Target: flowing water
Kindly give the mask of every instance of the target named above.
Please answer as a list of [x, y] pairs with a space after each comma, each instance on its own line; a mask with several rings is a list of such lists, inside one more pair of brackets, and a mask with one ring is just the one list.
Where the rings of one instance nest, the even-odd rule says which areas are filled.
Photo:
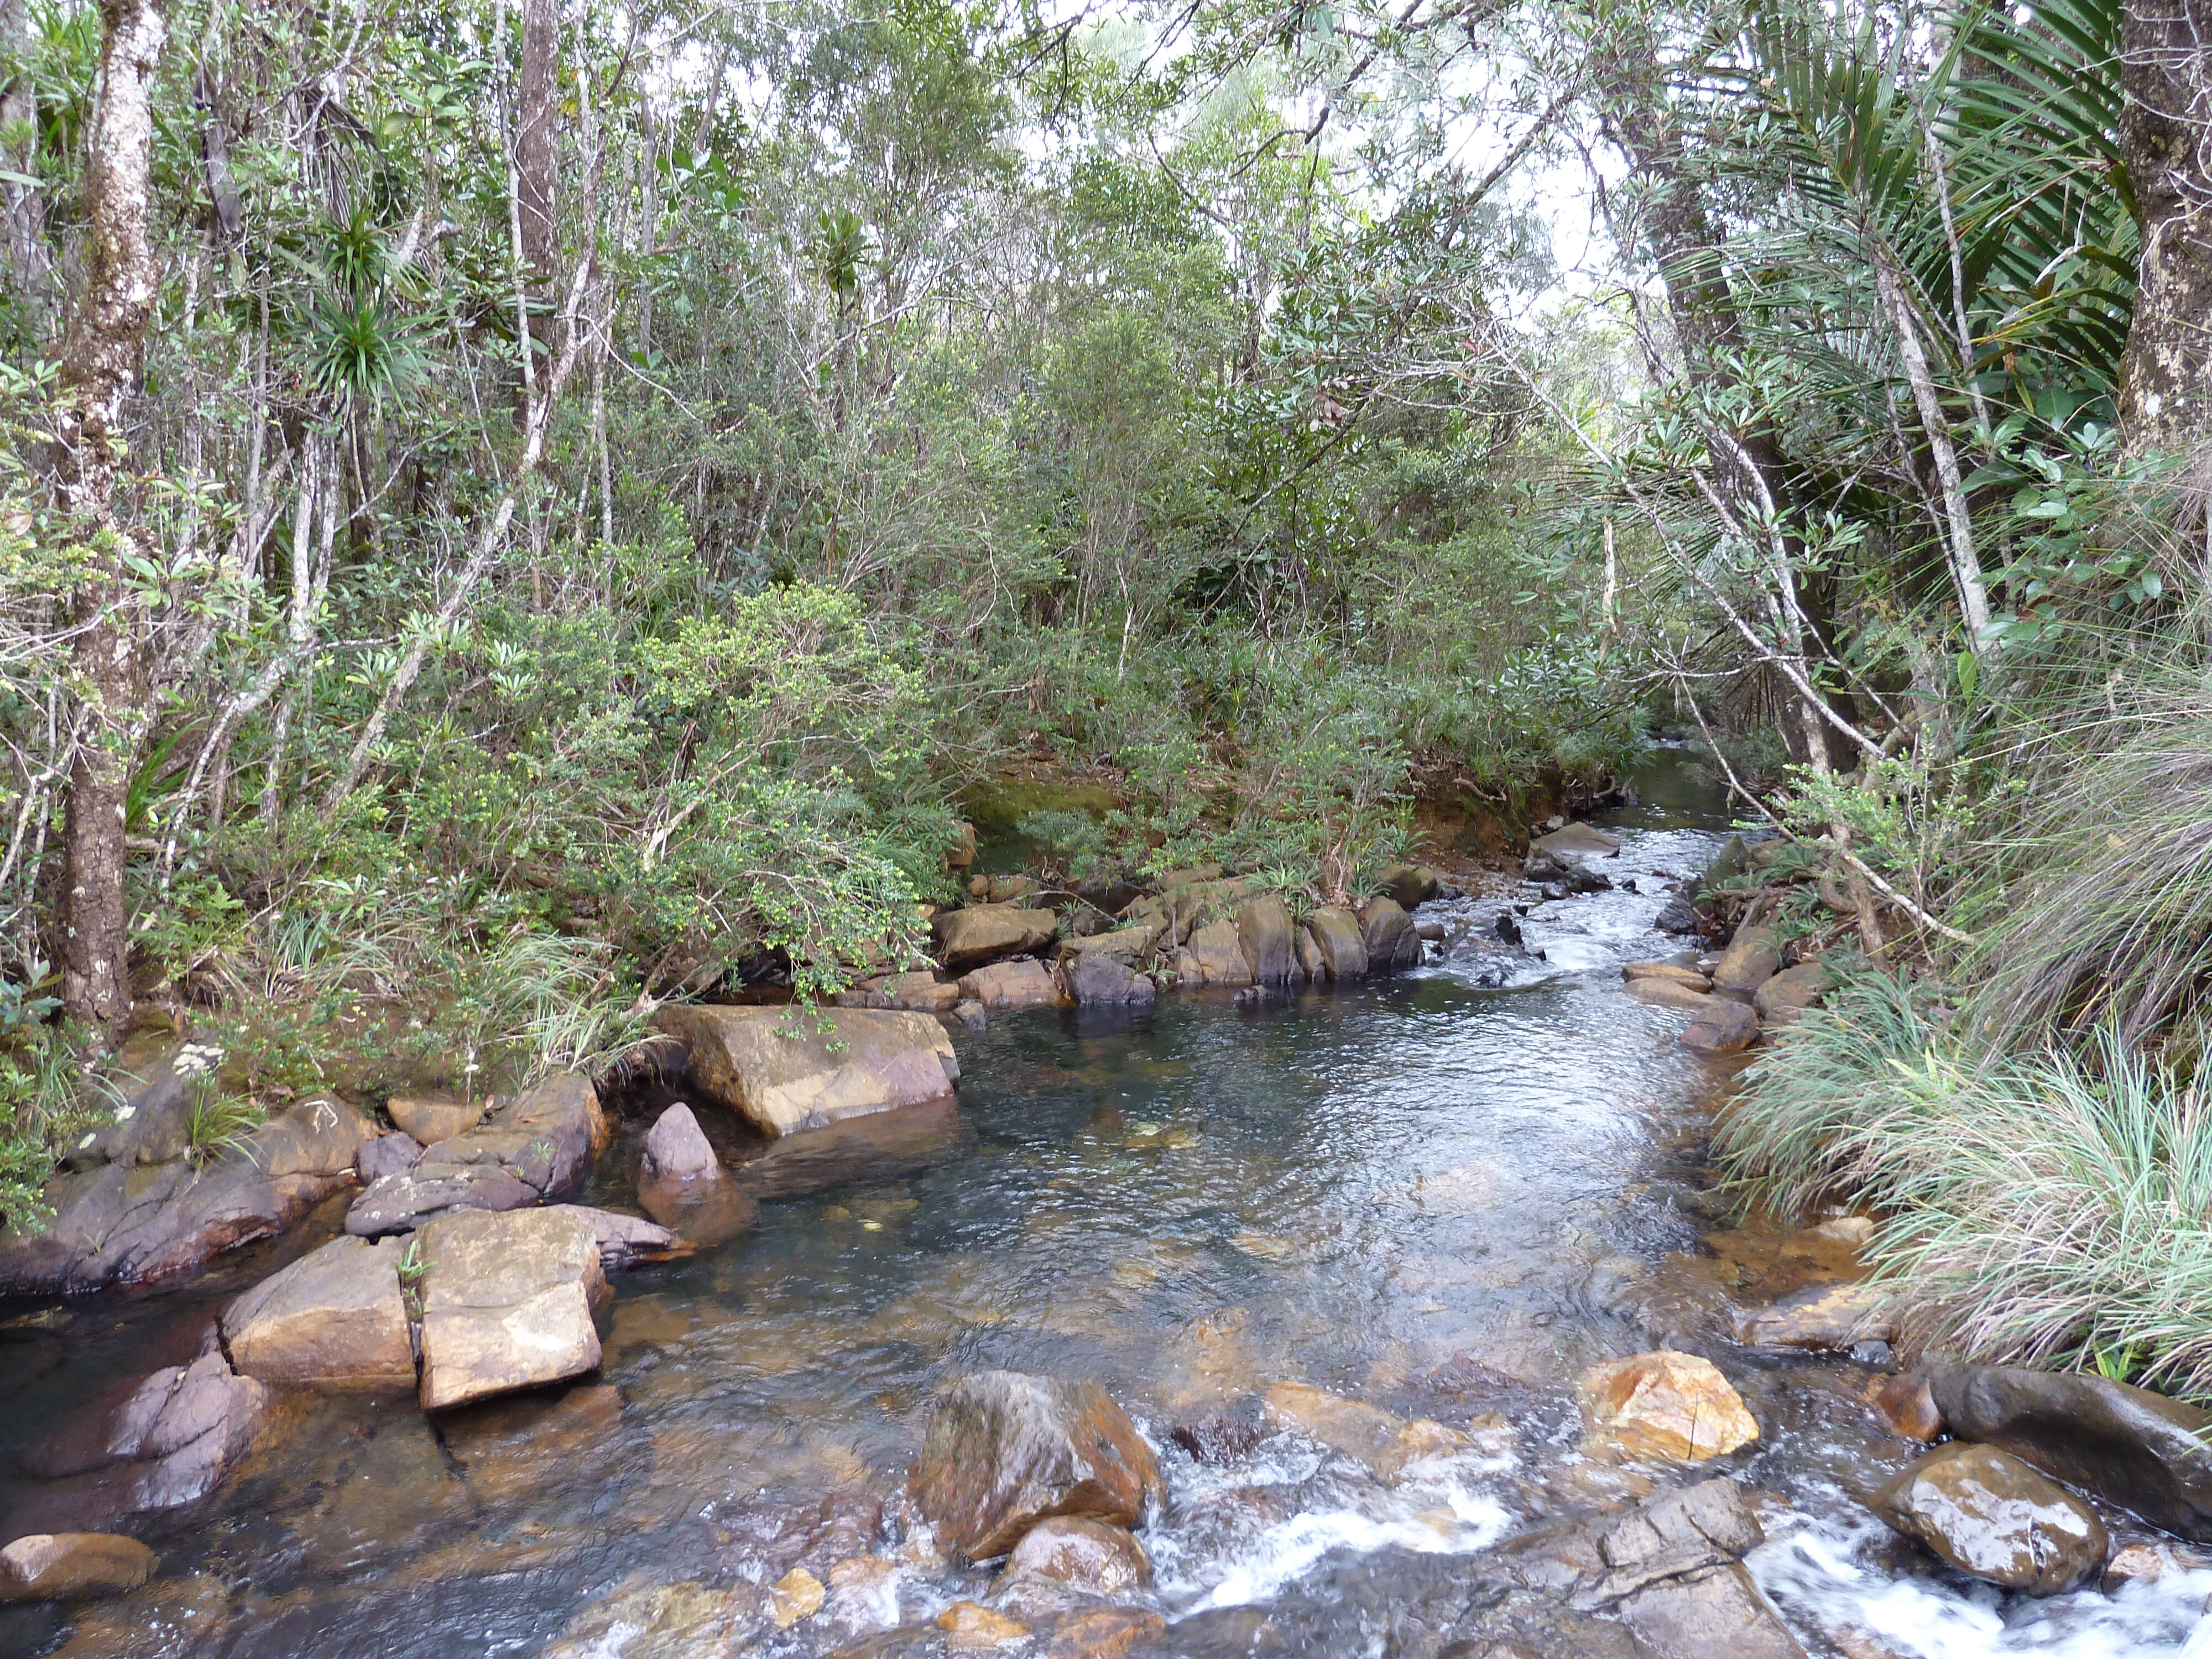
[[[1714, 1466], [1771, 1495], [1753, 1573], [1816, 1653], [1832, 1639], [1919, 1659], [2042, 1653], [2093, 1659], [2179, 1651], [2212, 1575], [2029, 1604], [1942, 1575], [1874, 1523], [1857, 1500], [1907, 1455], [1862, 1403], [1869, 1373], [1843, 1362], [1758, 1359], [1725, 1341], [1726, 1296], [1767, 1297], [1835, 1265], [1804, 1235], [1719, 1233], [1703, 1187], [1702, 1129], [1727, 1076], [1672, 1045], [1681, 1018], [1626, 999], [1617, 964], [1675, 948], [1650, 929], [1668, 878], [1699, 870], [1717, 846], [1721, 803], [1678, 772], [1657, 774], [1641, 807], [1617, 814], [1616, 891], [1541, 906], [1525, 920], [1528, 955], [1496, 942], [1497, 897], [1431, 906], [1452, 932], [1439, 957], [1416, 973], [1340, 994], [1266, 1000], [1176, 999], [1137, 1020], [1031, 1013], [963, 1038], [958, 1104], [766, 1149], [702, 1112], [764, 1204], [755, 1231], [682, 1261], [620, 1276], [602, 1372], [576, 1388], [426, 1419], [410, 1403], [296, 1397], [228, 1487], [191, 1512], [143, 1518], [166, 1579], [86, 1624], [68, 1652], [449, 1659], [538, 1654], [594, 1601], [635, 1584], [772, 1579], [792, 1562], [879, 1553], [899, 1565], [839, 1583], [824, 1613], [769, 1642], [771, 1653], [822, 1654], [988, 1588], [908, 1542], [898, 1493], [939, 1381], [995, 1365], [1104, 1382], [1161, 1448], [1170, 1498], [1148, 1530], [1171, 1650], [1231, 1651], [1236, 1608], [1271, 1608], [1293, 1652], [1344, 1653], [1346, 1605], [1422, 1596], [1508, 1531], [1641, 1493], [1644, 1474], [1582, 1457], [1568, 1383], [1583, 1364], [1667, 1342], [1717, 1358], [1763, 1425], [1759, 1444]], [[154, 1366], [189, 1357], [220, 1302], [313, 1240], [246, 1255], [191, 1291], [19, 1310], [0, 1329], [0, 1451], [21, 1472]], [[1489, 1422], [1469, 1452], [1397, 1487], [1293, 1433], [1261, 1433], [1228, 1462], [1198, 1463], [1168, 1433], [1212, 1413], [1250, 1424], [1253, 1397], [1279, 1378], [1304, 1381], [1410, 1417]], [[70, 1633], [63, 1613], [28, 1608], [0, 1614], [0, 1656], [46, 1652]], [[623, 1202], [655, 1099], [636, 1101], [591, 1201]], [[71, 1484], [17, 1482], [13, 1529], [66, 1523]]]

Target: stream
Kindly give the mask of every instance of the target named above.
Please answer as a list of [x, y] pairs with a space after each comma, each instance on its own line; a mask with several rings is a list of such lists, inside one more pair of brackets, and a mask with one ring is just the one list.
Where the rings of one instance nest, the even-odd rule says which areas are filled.
[[[956, 1109], [919, 1109], [766, 1147], [707, 1109], [700, 1115], [763, 1203], [756, 1231], [686, 1260], [619, 1276], [602, 1371], [578, 1386], [427, 1418], [410, 1402], [297, 1395], [224, 1490], [191, 1510], [140, 1518], [165, 1577], [101, 1613], [0, 1609], [0, 1659], [51, 1652], [264, 1659], [473, 1659], [539, 1654], [594, 1602], [636, 1584], [774, 1579], [801, 1548], [897, 1564], [839, 1584], [823, 1613], [765, 1642], [764, 1655], [825, 1655], [987, 1591], [989, 1580], [912, 1546], [899, 1494], [937, 1382], [961, 1370], [999, 1366], [1104, 1382], [1159, 1448], [1169, 1499], [1147, 1531], [1170, 1652], [1238, 1652], [1238, 1609], [1271, 1613], [1279, 1652], [1395, 1653], [1371, 1613], [1436, 1593], [1457, 1563], [1515, 1530], [1650, 1492], [1646, 1473], [1583, 1457], [1570, 1382], [1584, 1364], [1667, 1344], [1713, 1357], [1759, 1419], [1762, 1438], [1711, 1467], [1759, 1490], [1768, 1539], [1747, 1564], [1811, 1652], [1938, 1659], [2037, 1653], [2087, 1659], [2179, 1653], [2212, 1587], [2212, 1572], [2032, 1602], [1969, 1583], [1890, 1536], [1858, 1499], [1911, 1455], [1863, 1403], [1871, 1371], [1839, 1358], [1754, 1356], [1728, 1340], [1728, 1301], [1765, 1301], [1848, 1264], [1847, 1249], [1811, 1232], [1726, 1231], [1705, 1187], [1702, 1132], [1729, 1073], [1673, 1046], [1682, 1017], [1626, 998], [1618, 964], [1679, 948], [1650, 929], [1673, 878], [1702, 870], [1725, 833], [1722, 800], [1680, 770], [1646, 778], [1643, 805], [1596, 820], [1623, 837], [1613, 891], [1539, 905], [1522, 922], [1532, 956], [1496, 941], [1497, 896], [1425, 906], [1450, 933], [1429, 965], [1352, 990], [1291, 998], [1174, 997], [1135, 1019], [1031, 1012], [959, 1038], [964, 1079]], [[222, 1302], [327, 1235], [329, 1226], [238, 1255], [186, 1290], [11, 1306], [0, 1317], [0, 1460], [18, 1472], [155, 1366], [188, 1359]], [[1351, 1459], [1258, 1423], [1249, 1402], [1282, 1378], [1455, 1426], [1498, 1413], [1470, 1455], [1394, 1488]], [[626, 1203], [642, 1133], [664, 1093], [633, 1099], [586, 1202]], [[1169, 1431], [1210, 1416], [1246, 1432], [1235, 1455], [1201, 1464]], [[58, 1522], [19, 1481], [9, 1534]]]

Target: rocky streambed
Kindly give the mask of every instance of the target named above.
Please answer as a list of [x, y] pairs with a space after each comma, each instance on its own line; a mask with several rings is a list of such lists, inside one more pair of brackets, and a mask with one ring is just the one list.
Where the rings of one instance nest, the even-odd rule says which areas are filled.
[[[1254, 973], [1241, 893], [1129, 920], [1207, 990], [1145, 1002], [1070, 991], [1128, 981], [1066, 951], [1049, 995], [1018, 967], [957, 988], [990, 1006], [982, 1028], [902, 1006], [943, 991], [881, 983], [863, 994], [909, 1038], [880, 1047], [817, 1033], [811, 1060], [748, 1060], [757, 1018], [692, 1033], [693, 1073], [600, 1097], [564, 1084], [398, 1144], [334, 1116], [285, 1174], [232, 1172], [227, 1210], [161, 1162], [89, 1158], [76, 1180], [136, 1229], [131, 1257], [113, 1222], [71, 1238], [73, 1285], [128, 1277], [154, 1237], [249, 1237], [272, 1206], [309, 1217], [129, 1288], [12, 1303], [0, 1319], [7, 1519], [0, 1654], [289, 1656], [1091, 1655], [2154, 1655], [2183, 1650], [2212, 1582], [2182, 1537], [2206, 1536], [2191, 1425], [2106, 1386], [1900, 1370], [1879, 1310], [1851, 1290], [1863, 1221], [1839, 1214], [1806, 1230], [1727, 1229], [1706, 1187], [1703, 1132], [1748, 1030], [1711, 999], [1786, 1019], [1775, 962], [1699, 960], [1651, 925], [1721, 845], [1714, 803], [1692, 795], [1601, 825], [1620, 846], [1565, 854], [1593, 875], [1422, 904], [1387, 943], [1437, 933], [1417, 967], [1362, 981], [1330, 968], [1370, 945], [1368, 916], [1280, 930], [1303, 988]], [[907, 1102], [884, 1112], [842, 1110], [869, 1090]]]

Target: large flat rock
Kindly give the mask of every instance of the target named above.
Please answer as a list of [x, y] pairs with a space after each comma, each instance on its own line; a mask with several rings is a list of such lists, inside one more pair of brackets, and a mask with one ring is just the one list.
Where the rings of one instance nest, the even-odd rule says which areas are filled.
[[443, 1216], [468, 1212], [501, 1212], [553, 1201], [580, 1188], [594, 1162], [611, 1139], [610, 1128], [592, 1083], [577, 1073], [558, 1073], [493, 1107], [477, 1126], [429, 1146], [411, 1167], [373, 1181], [354, 1201], [346, 1218], [346, 1232], [365, 1238], [410, 1231]]
[[343, 1236], [294, 1262], [238, 1298], [222, 1315], [222, 1336], [235, 1371], [266, 1383], [340, 1389], [408, 1389], [416, 1384], [416, 1364], [400, 1278], [401, 1245], [392, 1237], [375, 1243]]
[[945, 1096], [957, 1085], [959, 1067], [950, 1038], [934, 1017], [910, 1012], [845, 1009], [810, 1013], [793, 1008], [672, 1005], [661, 1012], [661, 1026], [690, 1045], [690, 1076], [701, 1092], [738, 1111], [771, 1139]]
[[1010, 904], [983, 904], [941, 912], [932, 920], [933, 933], [941, 960], [949, 969], [963, 970], [1012, 956], [1031, 953], [1048, 946], [1056, 936], [1059, 920], [1051, 910], [1020, 908]]
[[594, 1315], [608, 1294], [592, 1221], [575, 1211], [562, 1207], [494, 1213], [474, 1212], [447, 1216], [425, 1224], [415, 1242], [421, 1277], [422, 1359], [419, 1397], [424, 1409], [435, 1409], [581, 1375], [597, 1368], [602, 1353]]

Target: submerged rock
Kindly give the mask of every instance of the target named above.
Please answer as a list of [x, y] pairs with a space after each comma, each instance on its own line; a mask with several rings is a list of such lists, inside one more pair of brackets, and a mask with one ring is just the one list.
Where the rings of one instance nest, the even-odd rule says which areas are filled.
[[608, 1296], [592, 1223], [576, 1211], [562, 1208], [454, 1214], [429, 1223], [420, 1232], [422, 1367], [419, 1400], [427, 1410], [582, 1375], [599, 1365], [601, 1350], [593, 1316]]
[[122, 1594], [148, 1582], [159, 1563], [155, 1553], [138, 1540], [99, 1532], [20, 1536], [0, 1549], [0, 1603], [88, 1599]]
[[1141, 1543], [1125, 1528], [1086, 1517], [1061, 1516], [1042, 1520], [1024, 1534], [1008, 1559], [1006, 1574], [1028, 1574], [1059, 1581], [1094, 1594], [1117, 1595], [1152, 1585], [1152, 1565]]
[[401, 1245], [395, 1237], [373, 1243], [349, 1236], [334, 1240], [271, 1276], [233, 1303], [222, 1316], [222, 1340], [236, 1371], [264, 1382], [342, 1389], [408, 1389], [416, 1385], [416, 1364], [400, 1276]]
[[191, 1503], [214, 1491], [252, 1443], [269, 1400], [266, 1389], [256, 1380], [234, 1375], [221, 1350], [214, 1349], [186, 1366], [170, 1366], [149, 1376], [116, 1414], [107, 1449], [112, 1457], [149, 1465], [136, 1475], [130, 1507], [140, 1510], [171, 1508]]
[[767, 1626], [766, 1594], [743, 1582], [731, 1588], [710, 1588], [696, 1581], [669, 1584], [630, 1585], [585, 1608], [572, 1620], [559, 1639], [544, 1650], [539, 1659], [693, 1659], [693, 1656], [742, 1651], [747, 1640]]
[[1404, 1419], [1391, 1413], [1302, 1382], [1281, 1382], [1269, 1387], [1262, 1401], [1267, 1418], [1279, 1427], [1291, 1429], [1344, 1454], [1370, 1462], [1382, 1455], [1405, 1425]]
[[1759, 1438], [1759, 1426], [1731, 1386], [1710, 1361], [1692, 1355], [1663, 1350], [1589, 1366], [1577, 1378], [1577, 1389], [1587, 1423], [1632, 1454], [1692, 1462], [1732, 1451]]
[[1735, 1322], [1736, 1340], [1754, 1347], [1847, 1352], [1861, 1342], [1893, 1340], [1895, 1323], [1883, 1310], [1888, 1296], [1883, 1291], [1858, 1282], [1811, 1285], [1772, 1304], [1741, 1314]]
[[1012, 956], [1035, 952], [1051, 944], [1058, 931], [1058, 919], [1051, 910], [1019, 908], [1009, 904], [986, 904], [939, 913], [931, 924], [940, 958], [949, 969], [962, 970]]
[[1899, 1531], [1922, 1541], [1949, 1564], [1967, 1574], [2037, 1596], [2057, 1595], [2077, 1588], [2102, 1570], [2110, 1543], [2106, 1528], [2093, 1509], [2024, 1462], [1990, 1446], [1960, 1443], [1945, 1447], [1917, 1461], [1880, 1487], [1869, 1501], [1876, 1514]]
[[1063, 963], [1060, 973], [1067, 1000], [1078, 1006], [1149, 1006], [1156, 1002], [1158, 990], [1151, 979], [1104, 952], [1086, 951], [1074, 954]]
[[1135, 1524], [1162, 1487], [1156, 1459], [1130, 1420], [1102, 1386], [1001, 1370], [970, 1374], [957, 1379], [939, 1395], [930, 1419], [925, 1445], [908, 1474], [908, 1492], [945, 1549], [974, 1561], [1005, 1554], [1037, 1522], [1055, 1516], [1085, 1516], [1125, 1526]]
[[2154, 1524], [2196, 1542], [2212, 1542], [2212, 1414], [2150, 1391], [2085, 1374], [2042, 1372], [2021, 1368], [1969, 1365], [1934, 1367], [1929, 1381], [1933, 1401], [1953, 1435], [1989, 1443], [2140, 1516]]
[[949, 1036], [935, 1018], [907, 1011], [823, 1010], [807, 1016], [786, 1008], [673, 1005], [661, 1011], [662, 1025], [691, 1044], [690, 1076], [706, 1096], [737, 1111], [771, 1139], [943, 1097], [958, 1082], [959, 1068]]

